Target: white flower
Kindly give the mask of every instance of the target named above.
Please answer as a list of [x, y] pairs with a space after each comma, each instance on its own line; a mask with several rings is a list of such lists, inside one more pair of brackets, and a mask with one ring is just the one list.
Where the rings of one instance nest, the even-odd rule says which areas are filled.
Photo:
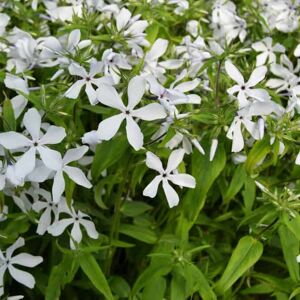
[[[42, 196], [42, 197], [45, 201], [38, 200], [33, 203], [32, 208], [35, 212], [39, 213], [43, 210], [44, 210], [39, 219], [38, 224], [37, 231], [36, 231], [39, 235], [43, 235], [51, 224], [52, 223], [58, 220], [58, 203], [54, 203], [52, 199], [51, 194], [47, 191], [43, 189], [37, 189], [37, 194]], [[51, 222], [52, 216], [53, 214], [54, 218], [53, 222]]]
[[74, 244], [73, 240], [79, 244], [82, 239], [82, 234], [81, 230], [80, 225], [84, 227], [89, 237], [93, 239], [97, 239], [99, 235], [97, 231], [93, 222], [88, 219], [89, 217], [88, 215], [79, 211], [76, 212], [73, 207], [69, 208], [65, 202], [60, 202], [59, 207], [59, 214], [63, 213], [68, 215], [68, 217], [57, 221], [52, 224], [48, 229], [49, 233], [54, 236], [58, 236], [62, 234], [68, 226], [73, 225], [71, 232], [70, 245], [71, 249], [75, 249], [76, 245]]
[[6, 26], [8, 25], [10, 18], [7, 14], [1, 13], [0, 14], [0, 36], [4, 36], [3, 35], [5, 32]]
[[69, 149], [64, 156], [58, 168], [54, 170], [56, 171], [54, 178], [53, 186], [52, 188], [53, 202], [56, 203], [60, 200], [62, 194], [65, 189], [65, 182], [64, 178], [63, 173], [65, 173], [77, 184], [87, 188], [91, 188], [92, 186], [88, 180], [83, 172], [79, 168], [71, 166], [67, 166], [70, 162], [77, 161], [90, 149], [86, 146], [82, 146], [74, 149]]
[[141, 100], [145, 91], [145, 82], [143, 78], [136, 76], [129, 81], [128, 88], [128, 105], [125, 106], [117, 92], [112, 86], [102, 84], [97, 91], [98, 98], [101, 103], [121, 111], [121, 113], [113, 116], [102, 121], [99, 125], [98, 130], [99, 136], [101, 140], [110, 140], [117, 132], [120, 127], [123, 120], [126, 120], [126, 132], [128, 141], [135, 150], [141, 149], [143, 145], [143, 135], [134, 118], [150, 121], [165, 118], [166, 116], [166, 112], [160, 104], [156, 103], [152, 103], [138, 109], [134, 109]]
[[176, 105], [185, 104], [200, 104], [201, 100], [200, 96], [196, 94], [186, 94], [186, 93], [195, 89], [199, 85], [200, 81], [199, 79], [195, 79], [191, 81], [186, 81], [178, 84], [178, 82], [182, 80], [187, 74], [187, 70], [183, 70], [177, 77], [175, 81], [171, 84], [169, 88], [166, 88], [157, 82], [157, 80], [151, 75], [146, 78], [150, 86], [150, 90], [151, 94], [155, 95], [172, 117], [174, 117], [177, 113]]
[[159, 58], [164, 55], [167, 50], [169, 41], [160, 38], [155, 41], [150, 49], [146, 54], [144, 60], [144, 64], [142, 72], [142, 76], [152, 75], [159, 81], [163, 83], [165, 82], [166, 78], [163, 74], [166, 72], [166, 69], [176, 69], [180, 68], [183, 63], [183, 59], [170, 59], [162, 62], [158, 62]]
[[51, 62], [46, 63], [46, 65], [52, 66], [60, 64], [70, 64], [70, 59], [66, 56], [74, 56], [77, 50], [83, 49], [87, 47], [91, 44], [90, 40], [81, 40], [81, 33], [79, 29], [71, 31], [69, 35], [65, 35], [58, 40], [57, 38], [51, 36], [44, 39], [41, 44], [40, 47], [42, 50], [40, 54], [40, 59], [44, 61], [45, 59], [46, 61], [50, 60]]
[[244, 140], [242, 132], [242, 128], [241, 125], [243, 124], [244, 126], [254, 139], [258, 140], [259, 138], [259, 132], [258, 127], [254, 122], [253, 123], [249, 117], [246, 117], [239, 115], [234, 118], [234, 119], [228, 131], [226, 136], [230, 139], [232, 140], [232, 152], [237, 152], [241, 151], [244, 147]]
[[0, 143], [5, 149], [14, 150], [24, 147], [29, 148], [18, 160], [15, 165], [16, 176], [24, 177], [34, 170], [36, 163], [36, 153], [38, 152], [44, 164], [50, 169], [57, 169], [60, 165], [60, 153], [54, 150], [49, 149], [46, 145], [49, 144], [56, 144], [61, 142], [66, 135], [65, 128], [54, 126], [50, 126], [47, 130], [45, 134], [41, 135], [41, 117], [39, 113], [35, 108], [30, 108], [25, 114], [23, 120], [23, 124], [31, 136], [31, 139], [19, 133], [11, 131], [10, 132], [0, 133]]
[[16, 73], [21, 73], [27, 70], [31, 70], [34, 67], [39, 65], [38, 39], [36, 40], [27, 32], [19, 29], [15, 27], [7, 38], [10, 44], [8, 55], [10, 58], [8, 59], [6, 68], [8, 71], [12, 71], [15, 68]]
[[102, 66], [101, 69], [104, 73], [107, 76], [112, 77], [114, 84], [118, 84], [120, 80], [121, 76], [120, 77], [121, 73], [119, 69], [130, 70], [132, 69], [131, 65], [128, 63], [127, 58], [126, 56], [115, 52], [114, 53], [112, 49], [106, 49], [103, 53], [101, 63]]
[[4, 81], [5, 86], [10, 89], [14, 90], [19, 91], [27, 95], [29, 94], [29, 91], [27, 81], [19, 77], [12, 74], [7, 73], [5, 78]]
[[127, 42], [127, 45], [131, 48], [133, 48], [140, 52], [139, 46], [145, 46], [145, 47], [149, 46], [149, 42], [146, 39], [146, 35], [144, 31], [148, 25], [148, 21], [140, 20], [139, 21], [140, 15], [132, 16], [131, 12], [127, 8], [122, 8], [119, 13], [115, 16], [116, 22], [117, 31], [121, 34]]
[[300, 57], [300, 45], [299, 43], [294, 51], [294, 56], [296, 57]]
[[174, 189], [169, 183], [169, 181], [176, 185], [191, 188], [195, 188], [196, 184], [195, 178], [188, 174], [176, 174], [176, 170], [179, 165], [183, 159], [185, 151], [182, 149], [178, 149], [173, 151], [169, 157], [166, 169], [164, 169], [161, 161], [156, 155], [151, 152], [147, 151], [146, 165], [150, 168], [157, 171], [159, 173], [147, 186], [143, 191], [143, 195], [153, 198], [156, 196], [158, 189], [159, 184], [162, 182], [163, 189], [165, 193], [170, 209], [171, 208], [179, 204], [179, 197], [177, 193]]
[[32, 268], [36, 266], [42, 262], [43, 258], [39, 256], [33, 256], [29, 254], [25, 253], [21, 253], [13, 256], [14, 251], [19, 248], [25, 245], [24, 238], [19, 238], [14, 244], [7, 248], [4, 254], [0, 249], [0, 295], [3, 295], [4, 291], [3, 286], [3, 279], [6, 269], [12, 277], [18, 282], [24, 285], [29, 288], [33, 288], [35, 284], [35, 280], [33, 276], [27, 272], [18, 269], [13, 265], [19, 265]]
[[92, 106], [97, 103], [97, 98], [96, 89], [92, 86], [100, 87], [100, 84], [106, 83], [107, 84], [112, 84], [113, 82], [107, 77], [96, 78], [95, 75], [101, 72], [102, 67], [101, 63], [95, 60], [91, 60], [90, 65], [90, 71], [88, 72], [81, 66], [77, 64], [73, 63], [68, 68], [71, 75], [78, 76], [82, 78], [74, 83], [65, 93], [66, 98], [77, 99], [81, 89], [85, 84], [85, 91]]
[[266, 90], [260, 88], [254, 89], [256, 88], [252, 88], [264, 79], [267, 72], [267, 67], [263, 66], [256, 68], [251, 74], [248, 82], [245, 82], [243, 75], [240, 72], [230, 61], [225, 61], [225, 68], [227, 73], [233, 80], [238, 83], [226, 91], [231, 95], [238, 93], [237, 98], [239, 102], [239, 108], [243, 107], [249, 104], [250, 101], [249, 98], [253, 98], [262, 101], [266, 101], [270, 100], [270, 96]]
[[252, 48], [257, 52], [262, 52], [261, 54], [257, 55], [256, 60], [256, 66], [260, 66], [265, 65], [267, 61], [271, 64], [276, 62], [276, 57], [275, 52], [282, 53], [286, 52], [285, 51], [285, 47], [278, 43], [276, 43], [273, 47], [272, 43], [273, 41], [271, 37], [267, 37], [262, 40], [253, 44], [252, 43]]
[[189, 139], [188, 135], [187, 134], [185, 135], [179, 132], [175, 132], [177, 133], [167, 142], [165, 146], [172, 150], [173, 149], [177, 147], [182, 143], [182, 147], [185, 151], [186, 154], [188, 154], [192, 153], [193, 149], [192, 150], [192, 145], [194, 145], [200, 153], [204, 155], [205, 154], [204, 150], [196, 138]]
[[212, 161], [213, 161], [213, 160], [215, 156], [218, 145], [218, 139], [214, 138], [215, 139], [212, 139], [210, 150], [209, 160]]

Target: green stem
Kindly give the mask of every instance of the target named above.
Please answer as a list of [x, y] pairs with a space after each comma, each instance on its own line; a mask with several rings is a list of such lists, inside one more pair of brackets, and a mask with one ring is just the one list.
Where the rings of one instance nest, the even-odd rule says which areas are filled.
[[[119, 186], [117, 192], [115, 204], [114, 209], [114, 213], [112, 221], [112, 224], [110, 232], [110, 243], [111, 245], [113, 241], [118, 239], [119, 235], [119, 229], [121, 217], [121, 209], [123, 204], [126, 200], [128, 196], [129, 192], [129, 190], [123, 200], [122, 198], [123, 192], [125, 187], [127, 183], [128, 171], [130, 163], [130, 159], [128, 159], [126, 166], [125, 164], [124, 173], [124, 180]], [[105, 271], [106, 269], [106, 275], [110, 273], [111, 266], [115, 251], [116, 251], [116, 247], [112, 246], [111, 246], [109, 250], [108, 249], [106, 264]]]
[[223, 59], [221, 59], [218, 63], [218, 65], [216, 77], [215, 94], [215, 101], [217, 106], [219, 107], [220, 105], [219, 88], [220, 82], [221, 67], [223, 62]]

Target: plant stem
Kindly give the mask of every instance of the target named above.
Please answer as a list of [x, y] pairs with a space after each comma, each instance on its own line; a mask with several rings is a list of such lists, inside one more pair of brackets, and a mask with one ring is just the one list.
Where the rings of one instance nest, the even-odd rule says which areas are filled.
[[218, 63], [218, 65], [216, 77], [215, 94], [215, 102], [218, 107], [220, 106], [219, 88], [220, 82], [221, 67], [223, 62], [223, 59], [221, 59]]

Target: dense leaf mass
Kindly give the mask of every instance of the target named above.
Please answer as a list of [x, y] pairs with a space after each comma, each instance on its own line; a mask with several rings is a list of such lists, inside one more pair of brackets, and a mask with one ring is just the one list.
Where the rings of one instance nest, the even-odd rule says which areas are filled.
[[300, 196], [300, 37], [299, 32], [300, 0], [1, 0], [0, 5], [0, 299], [69, 300], [94, 299], [167, 300], [264, 299], [300, 299]]

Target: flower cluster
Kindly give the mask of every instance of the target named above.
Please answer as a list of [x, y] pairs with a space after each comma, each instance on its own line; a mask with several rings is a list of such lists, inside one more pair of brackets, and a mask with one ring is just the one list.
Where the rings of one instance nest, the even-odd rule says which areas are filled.
[[[248, 170], [255, 190], [254, 178], [270, 166], [275, 166], [280, 159], [293, 167], [300, 165], [299, 136], [300, 91], [300, 40], [291, 37], [299, 30], [300, 2], [289, 0], [271, 0], [247, 1], [239, 6], [228, 0], [203, 1], [173, 0], [125, 1], [35, 0], [26, 2], [5, 0], [0, 5], [0, 80], [2, 84], [0, 142], [0, 222], [6, 226], [1, 232], [0, 255], [0, 296], [4, 295], [7, 282], [4, 276], [8, 272], [13, 279], [29, 288], [34, 288], [35, 280], [29, 273], [16, 269], [14, 265], [34, 267], [43, 262], [42, 257], [24, 253], [14, 255], [14, 251], [25, 244], [23, 235], [30, 239], [29, 231], [44, 244], [55, 241], [52, 245], [64, 253], [88, 253], [98, 250], [100, 244], [107, 243], [108, 273], [116, 247], [130, 248], [130, 243], [118, 241], [120, 232], [134, 239], [138, 233], [128, 230], [136, 225], [149, 230], [155, 228], [150, 217], [136, 220], [122, 228], [120, 217], [123, 207], [137, 201], [141, 202], [141, 209], [149, 210], [147, 205], [171, 208], [178, 206], [191, 210], [181, 213], [175, 207], [169, 221], [185, 219], [199, 225], [198, 216], [193, 217], [193, 207], [185, 203], [188, 196], [203, 203], [210, 186], [209, 179], [199, 176], [198, 163], [205, 160], [207, 168], [214, 170], [225, 150], [231, 164]], [[240, 188], [225, 191], [229, 172], [217, 183], [225, 205], [232, 190], [236, 196], [244, 184], [232, 183]], [[18, 218], [26, 222], [12, 236], [10, 228]], [[67, 246], [64, 240], [56, 237], [69, 236]], [[212, 297], [203, 297], [201, 287], [199, 292], [203, 299], [216, 299]], [[151, 236], [139, 238], [147, 243]], [[159, 215], [157, 223], [166, 221]], [[199, 214], [203, 204], [194, 212]], [[295, 218], [295, 214], [289, 213], [289, 218]], [[136, 217], [128, 212], [126, 217]]]

